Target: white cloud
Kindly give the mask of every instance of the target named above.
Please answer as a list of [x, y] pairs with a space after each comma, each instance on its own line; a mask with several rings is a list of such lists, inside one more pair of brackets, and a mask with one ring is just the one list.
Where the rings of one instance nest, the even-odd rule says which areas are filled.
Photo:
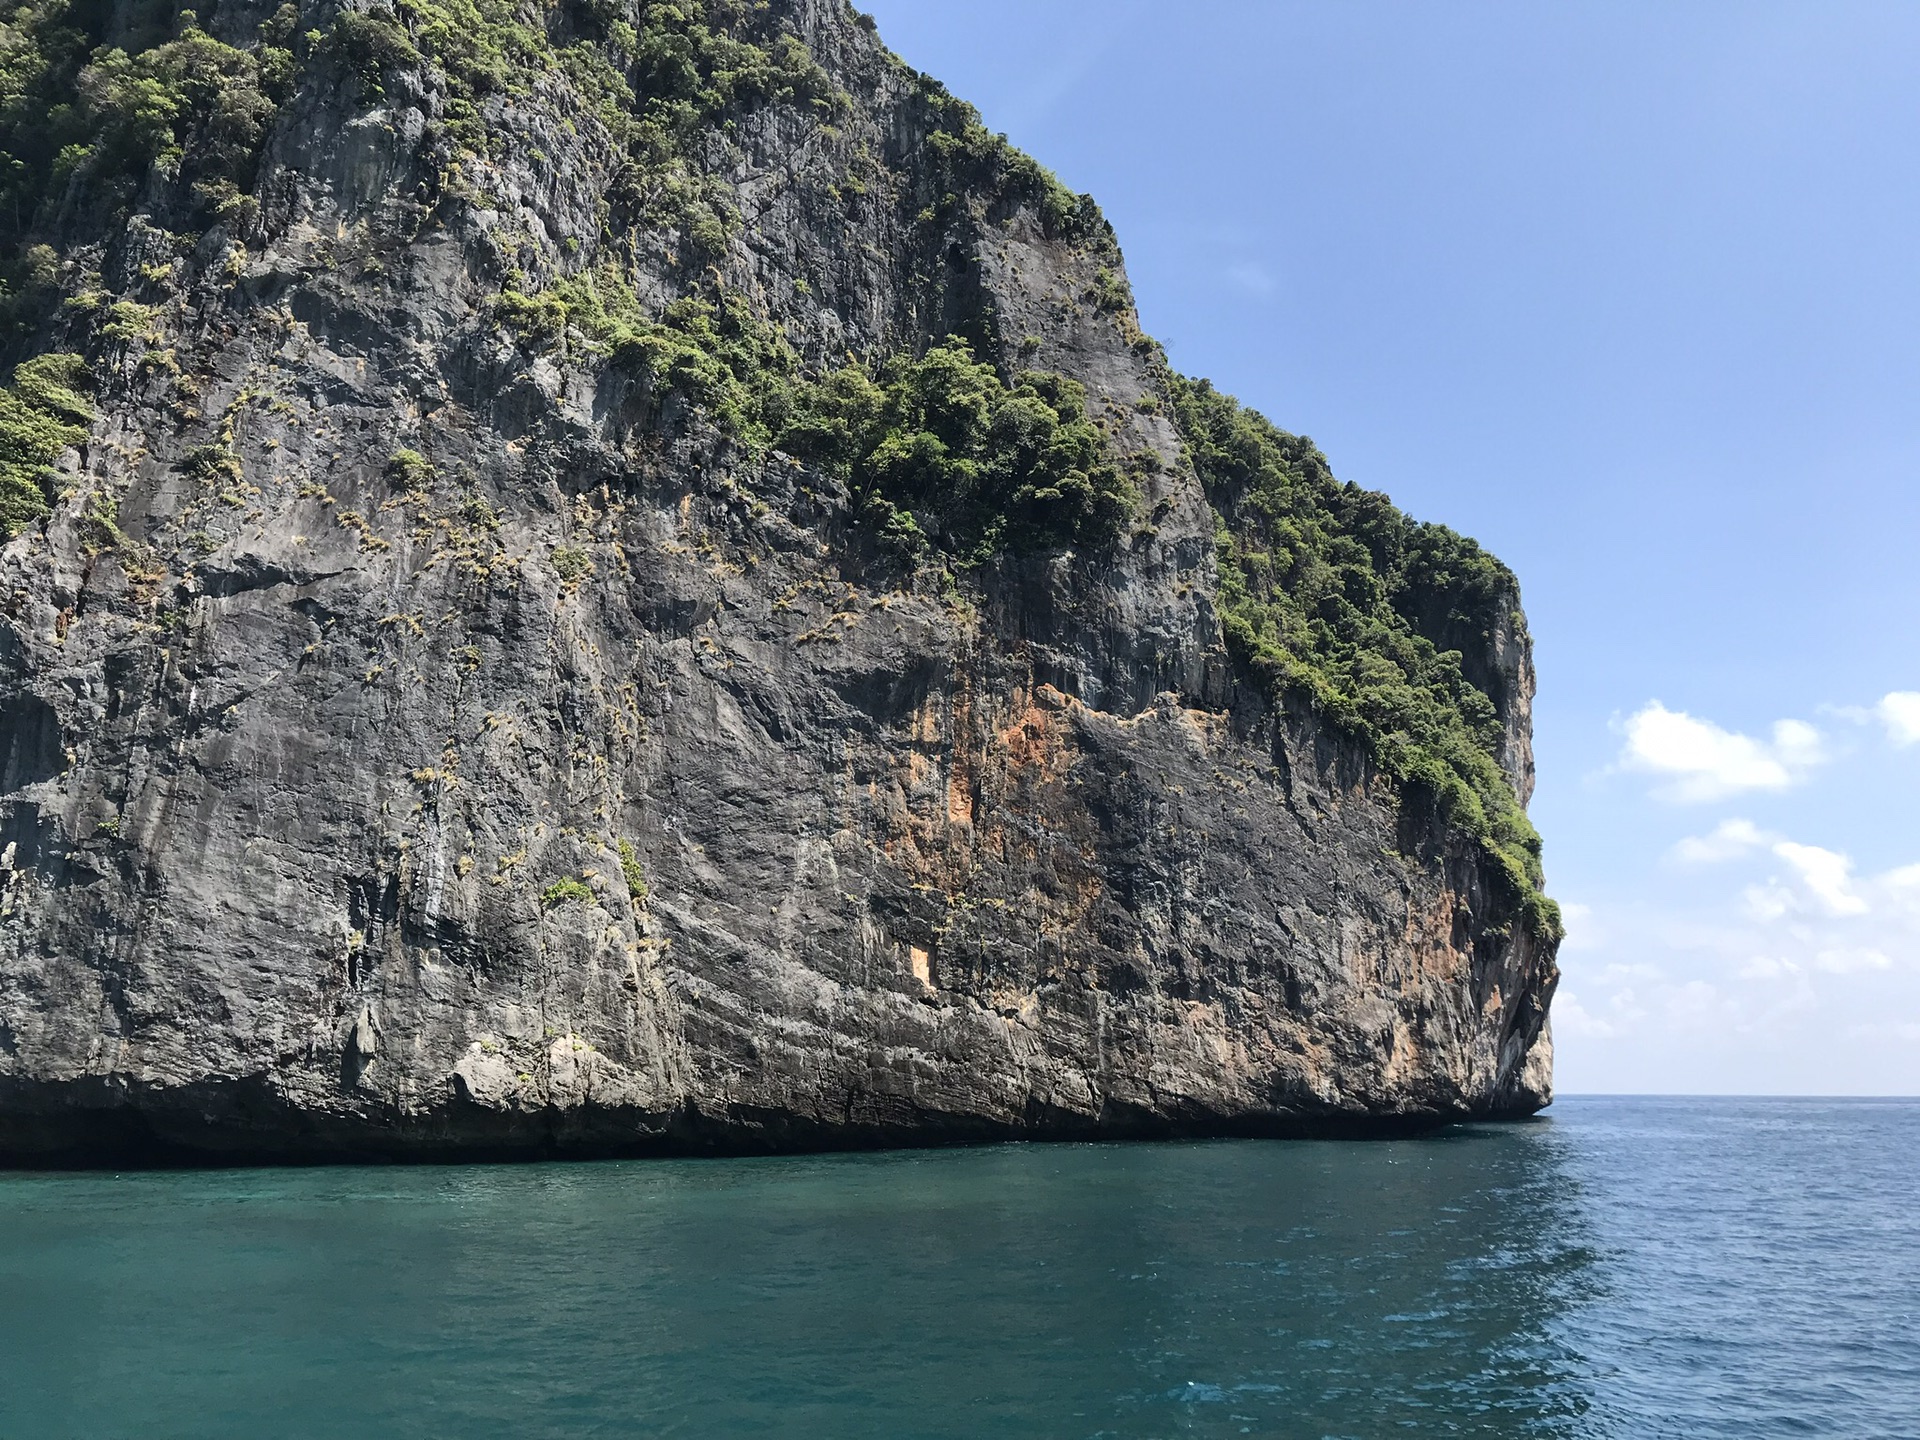
[[1821, 712], [1859, 726], [1877, 724], [1883, 727], [1889, 742], [1898, 748], [1920, 744], [1920, 691], [1892, 691], [1871, 705], [1830, 705], [1821, 707]]
[[1865, 914], [1869, 908], [1868, 902], [1853, 891], [1851, 876], [1852, 861], [1846, 855], [1819, 847], [1781, 841], [1772, 847], [1774, 854], [1791, 867], [1800, 883], [1829, 913], [1836, 916]]
[[1896, 691], [1885, 695], [1874, 708], [1874, 713], [1886, 728], [1890, 741], [1898, 747], [1920, 743], [1920, 692]]
[[1769, 924], [1782, 918], [1796, 909], [1795, 896], [1775, 878], [1762, 885], [1748, 887], [1741, 893], [1745, 909], [1750, 918], [1763, 924]]
[[1758, 828], [1749, 820], [1736, 818], [1725, 820], [1708, 835], [1682, 838], [1671, 852], [1673, 858], [1682, 862], [1695, 864], [1712, 863], [1734, 859], [1757, 850], [1768, 848], [1783, 838]]
[[1624, 726], [1626, 741], [1621, 763], [1624, 768], [1669, 777], [1672, 783], [1659, 792], [1666, 798], [1684, 802], [1709, 801], [1752, 790], [1784, 790], [1803, 777], [1805, 771], [1825, 759], [1821, 735], [1812, 725], [1792, 719], [1774, 723], [1771, 742], [1730, 731], [1653, 701], [1628, 718]]
[[1814, 958], [1817, 969], [1834, 974], [1852, 974], [1870, 971], [1883, 971], [1892, 969], [1892, 960], [1878, 949], [1860, 947], [1822, 950]]
[[1731, 874], [1695, 867], [1639, 891], [1584, 897], [1594, 909], [1586, 930], [1601, 941], [1563, 955], [1565, 1020], [1560, 996], [1553, 1007], [1556, 1035], [1564, 1034], [1562, 1084], [1566, 1090], [1632, 1088], [1682, 1090], [1734, 1083], [1737, 1088], [1910, 1094], [1920, 1082], [1920, 1051], [1909, 1028], [1920, 1020], [1920, 864], [1865, 869], [1847, 853], [1787, 839], [1747, 822], [1728, 822], [1697, 835], [1674, 852], [1741, 867]]
[[[1798, 889], [1783, 884], [1777, 877], [1742, 892], [1749, 915], [1766, 922], [1807, 908], [1803, 901], [1809, 897], [1821, 911], [1836, 916], [1865, 914], [1871, 906], [1854, 888], [1851, 857], [1822, 847], [1796, 843], [1741, 818], [1725, 820], [1708, 835], [1684, 837], [1669, 853], [1677, 860], [1688, 863], [1726, 862], [1763, 850], [1787, 865]], [[1910, 866], [1879, 877], [1878, 886], [1896, 891], [1920, 888], [1920, 866]]]
[[1555, 996], [1552, 1006], [1553, 1025], [1558, 1040], [1591, 1038], [1598, 1039], [1611, 1039], [1622, 1033], [1612, 1022], [1587, 1010], [1577, 996], [1571, 992], [1563, 990]]
[[[1676, 847], [1677, 857], [1702, 860], [1756, 859], [1774, 864], [1776, 873], [1734, 892], [1745, 904], [1718, 911], [1631, 911], [1603, 905], [1592, 918], [1608, 937], [1595, 953], [1569, 957], [1570, 983], [1581, 995], [1573, 1033], [1591, 1040], [1636, 1039], [1713, 1020], [1729, 1033], [1763, 1030], [1850, 987], [1886, 980], [1908, 986], [1920, 971], [1920, 863], [1861, 876], [1849, 854], [1785, 839], [1743, 820], [1731, 820]], [[1666, 956], [1659, 964], [1623, 956]]]

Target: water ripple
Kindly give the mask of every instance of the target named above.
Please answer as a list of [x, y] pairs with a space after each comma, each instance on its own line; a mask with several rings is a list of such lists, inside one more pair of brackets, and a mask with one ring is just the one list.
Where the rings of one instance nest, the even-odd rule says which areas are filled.
[[1920, 1225], [1914, 1207], [1920, 1104], [1906, 1102], [1569, 1100], [1540, 1124], [1467, 1127], [1422, 1141], [1015, 1147], [912, 1154], [557, 1166], [0, 1176], [0, 1436], [460, 1436], [1300, 1436], [1904, 1436], [1920, 1432]]

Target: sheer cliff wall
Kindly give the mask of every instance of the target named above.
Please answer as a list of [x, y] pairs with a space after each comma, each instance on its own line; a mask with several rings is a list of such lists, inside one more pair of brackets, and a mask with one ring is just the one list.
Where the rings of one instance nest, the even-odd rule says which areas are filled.
[[[84, 40], [70, 80], [88, 154], [51, 162], [16, 228], [10, 359], [72, 354], [86, 410], [0, 559], [0, 1155], [16, 1160], [588, 1153], [1361, 1128], [1532, 1111], [1548, 1100], [1555, 930], [1506, 853], [1397, 763], [1387, 722], [1343, 719], [1227, 634], [1222, 572], [1235, 499], [1202, 474], [1164, 358], [1135, 325], [1120, 255], [1098, 211], [990, 137], [835, 0], [774, 6], [489, 8], [204, 5], [195, 19], [112, 6], [66, 18]], [[883, 390], [950, 335], [1009, 386], [1072, 381], [1104, 459], [1046, 487], [1018, 446], [910, 473], [819, 440], [804, 388], [856, 364]], [[1488, 609], [1408, 602], [1404, 627], [1490, 707], [1488, 752], [1519, 803], [1531, 789], [1529, 643], [1509, 576]], [[164, 143], [122, 155], [101, 54], [113, 45], [181, 89]], [[252, 84], [251, 131], [227, 113]], [[1011, 522], [985, 511], [1003, 477]]]

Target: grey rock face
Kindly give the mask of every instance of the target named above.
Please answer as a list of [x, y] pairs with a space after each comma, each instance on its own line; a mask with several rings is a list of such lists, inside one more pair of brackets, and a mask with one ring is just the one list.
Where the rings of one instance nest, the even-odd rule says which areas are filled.
[[[809, 360], [912, 349], [969, 323], [1082, 382], [1118, 453], [1152, 453], [1143, 528], [1112, 553], [1007, 556], [959, 579], [874, 558], [838, 481], [776, 453], [757, 459], [683, 406], [564, 346], [529, 351], [492, 317], [502, 273], [575, 274], [597, 254], [618, 157], [568, 88], [550, 84], [486, 114], [513, 142], [467, 164], [454, 199], [432, 136], [446, 105], [428, 73], [371, 108], [315, 83], [284, 108], [265, 153], [257, 227], [176, 252], [150, 223], [91, 252], [106, 285], [157, 306], [157, 335], [93, 353], [101, 414], [51, 521], [14, 539], [0, 559], [0, 1154], [9, 1159], [595, 1153], [1344, 1128], [1533, 1111], [1549, 1099], [1553, 948], [1515, 923], [1478, 850], [1408, 812], [1352, 741], [1239, 679], [1219, 637], [1212, 512], [1154, 395], [1158, 381], [1130, 320], [1083, 298], [1117, 256], [1056, 240], [1030, 207], [971, 201], [939, 236], [923, 233], [925, 119], [912, 82], [838, 4], [796, 6], [795, 28], [858, 104], [832, 128], [776, 105], [746, 115], [711, 157], [746, 218], [713, 269], [782, 322]], [[1531, 657], [1519, 617], [1467, 657], [1500, 710], [1515, 788], [1530, 791]], [[635, 287], [656, 308], [689, 287], [688, 266], [664, 253]], [[426, 456], [432, 478], [396, 474], [397, 449]], [[111, 499], [123, 542], [102, 543], [98, 498]], [[140, 267], [165, 261], [173, 278], [143, 292]], [[863, 195], [840, 188], [868, 155]]]

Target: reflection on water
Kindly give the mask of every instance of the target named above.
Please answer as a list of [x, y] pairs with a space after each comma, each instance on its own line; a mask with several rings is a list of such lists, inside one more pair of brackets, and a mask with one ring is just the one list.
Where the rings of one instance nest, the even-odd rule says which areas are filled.
[[113, 1176], [0, 1176], [0, 1436], [439, 1436], [1518, 1435], [1663, 1434], [1701, 1393], [1697, 1359], [1660, 1353], [1670, 1302], [1651, 1293], [1688, 1260], [1648, 1248], [1647, 1224], [1676, 1227], [1674, 1245], [1714, 1249], [1710, 1177], [1684, 1178], [1690, 1141], [1649, 1139], [1647, 1105], [1590, 1101], [1551, 1121], [1392, 1143], [1242, 1142], [1148, 1146], [1057, 1146], [787, 1159], [432, 1169], [265, 1171]]

